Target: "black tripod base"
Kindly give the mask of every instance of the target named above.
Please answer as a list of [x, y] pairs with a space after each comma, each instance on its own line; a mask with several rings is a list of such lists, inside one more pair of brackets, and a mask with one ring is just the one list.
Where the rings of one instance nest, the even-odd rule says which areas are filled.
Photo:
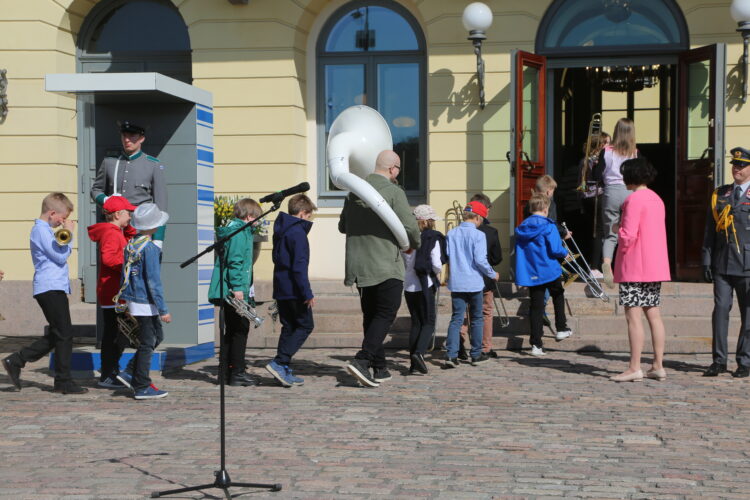
[[215, 488], [223, 490], [227, 500], [231, 500], [231, 494], [228, 492], [230, 487], [252, 488], [267, 489], [274, 492], [281, 491], [283, 486], [279, 483], [272, 484], [254, 483], [240, 483], [232, 482], [226, 470], [215, 471], [216, 478], [214, 483], [188, 487], [160, 492], [152, 492], [151, 498], [155, 498], [187, 492]]

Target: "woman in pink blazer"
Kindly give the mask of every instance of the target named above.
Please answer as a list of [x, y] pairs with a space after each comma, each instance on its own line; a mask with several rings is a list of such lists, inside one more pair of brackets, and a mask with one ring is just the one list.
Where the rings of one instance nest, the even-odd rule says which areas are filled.
[[622, 373], [610, 378], [617, 382], [640, 381], [644, 378], [641, 366], [641, 355], [644, 338], [641, 311], [645, 313], [651, 332], [654, 354], [653, 363], [646, 376], [660, 381], [666, 378], [663, 362], [665, 331], [659, 308], [661, 283], [670, 279], [666, 232], [664, 203], [656, 193], [646, 186], [656, 178], [656, 170], [645, 158], [637, 158], [623, 162], [621, 170], [627, 189], [633, 191], [623, 202], [620, 225], [612, 230], [618, 233], [618, 245], [613, 280], [619, 284], [619, 303], [625, 307], [631, 355], [629, 367]]

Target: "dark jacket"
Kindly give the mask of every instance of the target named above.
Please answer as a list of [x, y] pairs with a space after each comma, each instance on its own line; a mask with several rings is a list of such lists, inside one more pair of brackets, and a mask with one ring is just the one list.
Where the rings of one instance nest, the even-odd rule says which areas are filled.
[[733, 203], [733, 196], [734, 184], [719, 186], [716, 191], [717, 200], [715, 210], [720, 214], [728, 204], [734, 219], [734, 231], [730, 226], [727, 232], [717, 229], [710, 204], [706, 221], [702, 251], [702, 266], [710, 266], [715, 274], [750, 277], [750, 196], [750, 188], [737, 203]]
[[[487, 260], [492, 267], [499, 265], [502, 261], [502, 252], [501, 245], [499, 241], [498, 231], [490, 225], [489, 221], [485, 219], [478, 229], [485, 234], [487, 242]], [[485, 284], [484, 292], [494, 291], [496, 282], [486, 276], [483, 276]]]
[[515, 229], [516, 269], [516, 284], [520, 286], [536, 286], [554, 281], [561, 276], [561, 267], [557, 259], [562, 259], [568, 254], [567, 250], [563, 247], [561, 239], [554, 226], [554, 222], [548, 218], [538, 215], [532, 215]]
[[299, 300], [306, 301], [312, 299], [313, 295], [308, 276], [308, 272], [310, 252], [307, 236], [312, 226], [312, 222], [280, 212], [274, 224], [273, 231], [273, 247], [272, 256], [274, 264], [273, 287], [273, 298], [277, 300]]

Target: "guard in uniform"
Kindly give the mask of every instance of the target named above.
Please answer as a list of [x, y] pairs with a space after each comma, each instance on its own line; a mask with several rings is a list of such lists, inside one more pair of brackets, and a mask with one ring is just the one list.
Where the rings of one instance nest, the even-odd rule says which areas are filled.
[[[156, 158], [146, 154], [140, 149], [145, 139], [145, 128], [128, 121], [120, 122], [120, 128], [123, 151], [118, 157], [105, 158], [100, 167], [91, 190], [91, 197], [100, 207], [109, 196], [116, 195], [125, 197], [131, 204], [137, 206], [143, 203], [152, 202], [156, 204], [161, 211], [167, 211], [167, 193], [164, 169], [164, 165]], [[164, 237], [166, 228], [162, 225], [153, 236], [154, 243], [161, 247]]]
[[710, 211], [706, 221], [702, 254], [705, 281], [714, 282], [714, 308], [712, 316], [712, 340], [713, 362], [703, 375], [713, 377], [727, 371], [729, 315], [735, 291], [741, 315], [741, 325], [736, 352], [737, 369], [731, 374], [738, 378], [748, 377], [750, 373], [750, 189], [750, 150], [738, 147], [731, 150], [733, 183], [717, 188], [712, 195]]

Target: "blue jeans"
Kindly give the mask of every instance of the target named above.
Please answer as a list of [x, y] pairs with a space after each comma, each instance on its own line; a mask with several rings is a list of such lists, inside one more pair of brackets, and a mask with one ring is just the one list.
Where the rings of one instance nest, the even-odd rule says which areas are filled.
[[151, 382], [149, 374], [151, 363], [152, 354], [155, 349], [163, 340], [163, 332], [159, 316], [136, 316], [140, 329], [139, 336], [140, 344], [135, 353], [133, 360], [134, 369], [132, 379], [132, 386], [134, 391], [144, 389], [150, 386]]
[[460, 330], [468, 305], [470, 321], [469, 332], [471, 347], [470, 356], [475, 358], [480, 356], [482, 347], [483, 329], [483, 291], [474, 292], [451, 292], [452, 306], [452, 315], [448, 329], [446, 344], [447, 355], [449, 359], [457, 358]]

